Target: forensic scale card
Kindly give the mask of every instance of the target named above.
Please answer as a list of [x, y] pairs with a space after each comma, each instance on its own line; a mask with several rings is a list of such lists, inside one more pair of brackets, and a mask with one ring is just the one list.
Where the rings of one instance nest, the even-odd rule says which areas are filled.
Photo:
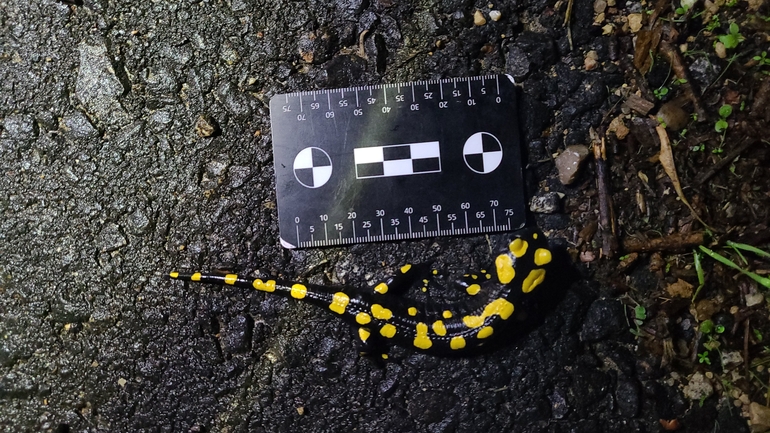
[[513, 79], [506, 75], [487, 76], [282, 94], [272, 97], [270, 105], [279, 225], [282, 246], [289, 248], [301, 248], [439, 236], [485, 233], [516, 230], [525, 224], [525, 204], [516, 95]]

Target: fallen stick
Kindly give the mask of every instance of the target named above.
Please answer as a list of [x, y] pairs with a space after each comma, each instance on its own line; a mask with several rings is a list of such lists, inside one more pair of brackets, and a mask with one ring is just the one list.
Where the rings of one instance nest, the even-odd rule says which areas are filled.
[[613, 257], [617, 249], [616, 228], [613, 216], [612, 201], [609, 189], [608, 174], [608, 169], [606, 161], [606, 153], [605, 138], [603, 134], [600, 142], [595, 141], [593, 151], [596, 163], [596, 168], [597, 188], [599, 204], [599, 230], [601, 235], [602, 245], [602, 249], [601, 254], [608, 257]]
[[685, 252], [690, 251], [695, 248], [704, 243], [704, 232], [692, 232], [690, 233], [676, 233], [659, 238], [649, 239], [643, 236], [638, 236], [630, 237], [623, 242], [624, 249], [627, 253], [640, 252]]

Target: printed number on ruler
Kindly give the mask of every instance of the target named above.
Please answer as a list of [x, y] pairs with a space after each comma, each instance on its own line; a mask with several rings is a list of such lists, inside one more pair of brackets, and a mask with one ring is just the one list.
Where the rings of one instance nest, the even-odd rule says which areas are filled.
[[523, 226], [525, 220], [519, 131], [515, 87], [510, 76], [498, 75], [274, 95], [270, 102], [280, 236], [282, 245], [289, 248], [337, 245], [376, 241], [514, 230]]

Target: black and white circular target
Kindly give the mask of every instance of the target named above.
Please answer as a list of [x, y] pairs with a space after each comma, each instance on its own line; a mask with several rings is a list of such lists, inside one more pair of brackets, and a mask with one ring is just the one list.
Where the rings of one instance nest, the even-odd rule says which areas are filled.
[[490, 173], [496, 169], [501, 163], [503, 155], [502, 147], [500, 141], [493, 135], [487, 132], [478, 132], [469, 137], [466, 141], [463, 150], [464, 161], [468, 167], [475, 173], [484, 174]]
[[323, 150], [317, 147], [306, 147], [297, 154], [294, 160], [293, 167], [294, 175], [297, 181], [304, 186], [310, 188], [318, 188], [326, 184], [331, 177], [332, 173], [332, 161], [328, 154]]

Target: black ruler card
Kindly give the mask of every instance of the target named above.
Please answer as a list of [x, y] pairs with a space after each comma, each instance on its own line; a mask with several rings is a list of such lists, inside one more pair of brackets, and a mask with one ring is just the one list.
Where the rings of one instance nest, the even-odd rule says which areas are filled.
[[516, 95], [513, 79], [506, 75], [487, 76], [282, 94], [272, 97], [270, 104], [280, 236], [283, 247], [299, 248], [514, 230], [522, 227], [526, 219]]

